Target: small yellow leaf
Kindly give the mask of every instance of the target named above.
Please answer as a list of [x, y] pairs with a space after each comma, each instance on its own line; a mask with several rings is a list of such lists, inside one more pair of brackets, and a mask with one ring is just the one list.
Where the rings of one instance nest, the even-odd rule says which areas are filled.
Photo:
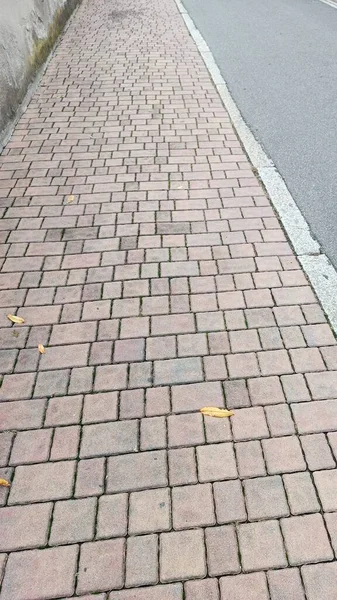
[[24, 319], [21, 317], [14, 315], [9, 314], [8, 313], [7, 318], [14, 323], [19, 324], [20, 324], [24, 323]]
[[4, 479], [0, 479], [0, 486], [9, 487], [10, 487], [10, 483], [6, 480]]
[[38, 344], [38, 349], [41, 354], [44, 354], [45, 352], [45, 346], [44, 348], [43, 344]]
[[73, 195], [69, 195], [67, 201], [67, 203], [71, 203], [75, 200], [75, 196]]
[[200, 409], [200, 412], [205, 415], [208, 416], [219, 418], [229, 417], [234, 415], [234, 411], [228, 411], [228, 410], [216, 407], [204, 407]]

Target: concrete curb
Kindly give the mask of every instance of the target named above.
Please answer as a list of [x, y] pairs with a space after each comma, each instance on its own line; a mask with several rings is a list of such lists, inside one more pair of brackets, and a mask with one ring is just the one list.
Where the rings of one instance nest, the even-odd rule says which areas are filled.
[[[245, 122], [221, 74], [210, 49], [180, 0], [174, 0], [190, 34], [195, 42], [240, 139], [251, 162], [256, 169], [259, 177], [263, 184], [276, 211], [294, 250], [326, 314], [335, 333], [337, 334], [337, 272], [326, 255], [322, 253], [318, 242], [313, 238], [308, 224], [290, 193], [284, 181], [271, 160], [264, 151]], [[329, 3], [329, 0], [321, 0]], [[337, 4], [333, 4], [336, 9]]]

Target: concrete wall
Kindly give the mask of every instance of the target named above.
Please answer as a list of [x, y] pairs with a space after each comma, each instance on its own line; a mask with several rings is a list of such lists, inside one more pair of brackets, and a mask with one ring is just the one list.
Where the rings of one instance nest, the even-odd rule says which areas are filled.
[[0, 0], [0, 147], [10, 123], [15, 117], [16, 112], [37, 72], [44, 62], [63, 27], [79, 0]]

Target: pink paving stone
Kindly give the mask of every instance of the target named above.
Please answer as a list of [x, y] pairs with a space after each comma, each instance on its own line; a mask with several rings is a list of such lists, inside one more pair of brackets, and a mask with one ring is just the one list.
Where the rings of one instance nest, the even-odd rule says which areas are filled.
[[173, 525], [174, 529], [183, 529], [208, 525], [215, 525], [214, 505], [211, 484], [198, 484], [198, 485], [175, 487], [172, 491], [172, 503]]
[[304, 586], [308, 600], [317, 600], [321, 598], [325, 600], [335, 600], [337, 585], [337, 562], [331, 563], [305, 566], [301, 568], [302, 578], [303, 576]]
[[42, 463], [34, 465], [27, 465], [16, 467], [14, 480], [10, 491], [9, 504], [17, 504], [60, 499], [71, 497], [75, 470], [75, 461], [62, 461], [53, 463]]
[[186, 582], [184, 587], [186, 600], [219, 600], [219, 590], [218, 581], [214, 578], [209, 579], [190, 581]]
[[272, 568], [287, 566], [287, 561], [279, 524], [275, 519], [268, 521], [264, 521], [239, 525], [238, 530], [238, 535], [242, 566], [245, 571], [257, 571]]
[[332, 560], [334, 557], [322, 516], [319, 514], [312, 514], [281, 519], [281, 526], [287, 551], [288, 560], [291, 565], [298, 565]]
[[32, 394], [35, 377], [35, 373], [25, 373], [23, 374], [5, 375], [2, 381], [2, 384], [0, 390], [0, 401], [17, 400], [30, 398]]
[[224, 526], [208, 528], [205, 531], [205, 538], [207, 551], [208, 573], [212, 576], [216, 576], [240, 572], [241, 568], [239, 560], [237, 539], [235, 529], [233, 525], [226, 525]]
[[103, 495], [99, 500], [97, 518], [96, 536], [98, 539], [103, 538], [108, 538], [125, 536], [127, 532], [127, 521], [128, 499], [127, 494], [117, 494], [115, 495]]
[[288, 569], [269, 571], [268, 574], [268, 580], [271, 597], [271, 600], [305, 600], [304, 591], [299, 570], [295, 568], [286, 568]]
[[5, 403], [0, 403], [0, 431], [12, 430], [31, 429], [42, 426], [45, 412], [46, 400], [39, 399], [37, 400], [21, 401]]
[[77, 565], [78, 546], [73, 545], [49, 549], [39, 550], [28, 550], [23, 552], [13, 553], [9, 556], [2, 588], [2, 598], [5, 600], [26, 600], [30, 599], [39, 600], [44, 600], [72, 595], [74, 591], [75, 583], [75, 576]]
[[2, 523], [2, 531], [0, 543], [0, 551], [22, 550], [23, 549], [43, 546], [47, 543], [52, 507], [52, 503], [41, 503], [43, 504], [20, 506], [4, 507], [0, 509], [0, 516]]
[[160, 539], [160, 554], [161, 558], [160, 567], [160, 577], [162, 582], [188, 579], [203, 578], [206, 574], [206, 561], [203, 531], [199, 529], [165, 533], [161, 534]]
[[123, 569], [125, 545], [124, 539], [117, 539], [113, 540], [108, 540], [84, 543], [81, 547], [80, 558], [78, 573], [77, 593], [96, 592], [122, 588], [124, 580], [124, 567]]
[[195, 384], [174, 386], [171, 388], [172, 400], [172, 408], [173, 412], [187, 412], [199, 409], [206, 405], [209, 405], [211, 400], [214, 406], [223, 407], [224, 405], [224, 398], [222, 388], [220, 382], [204, 382]]
[[265, 573], [254, 573], [252, 574], [246, 574], [223, 577], [220, 580], [221, 600], [269, 600], [268, 588]]

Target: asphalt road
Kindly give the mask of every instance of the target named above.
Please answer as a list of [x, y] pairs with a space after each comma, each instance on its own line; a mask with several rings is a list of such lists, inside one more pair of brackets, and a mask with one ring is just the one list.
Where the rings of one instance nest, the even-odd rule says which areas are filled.
[[314, 237], [320, 242], [323, 249], [337, 269], [337, 9], [315, 0], [182, 0], [186, 9], [208, 44], [237, 105], [250, 128], [283, 177], [298, 206], [309, 224]]

